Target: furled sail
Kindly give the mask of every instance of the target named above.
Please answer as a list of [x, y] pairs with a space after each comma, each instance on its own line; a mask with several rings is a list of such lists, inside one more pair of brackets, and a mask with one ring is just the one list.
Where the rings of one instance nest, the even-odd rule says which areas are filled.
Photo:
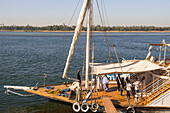
[[69, 52], [69, 56], [68, 54], [66, 65], [64, 70], [63, 77], [64, 79], [67, 75], [67, 73], [70, 62], [73, 55], [75, 46], [76, 46], [76, 41], [77, 43], [78, 38], [80, 35], [82, 27], [86, 13], [88, 5], [88, 1], [90, 0], [84, 0], [84, 1], [80, 14], [78, 19], [77, 24], [74, 35], [73, 37], [71, 46]]

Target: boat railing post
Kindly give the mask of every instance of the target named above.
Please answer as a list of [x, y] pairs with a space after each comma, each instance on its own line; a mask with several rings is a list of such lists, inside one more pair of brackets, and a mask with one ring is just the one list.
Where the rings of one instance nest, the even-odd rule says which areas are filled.
[[157, 85], [158, 86], [160, 81], [161, 80], [158, 80]]
[[161, 87], [162, 91], [161, 94], [163, 94], [165, 82], [165, 80], [163, 80], [162, 88], [163, 87], [162, 89]]
[[147, 91], [145, 94], [145, 106], [147, 103]]
[[141, 82], [141, 98], [143, 101], [143, 82]]

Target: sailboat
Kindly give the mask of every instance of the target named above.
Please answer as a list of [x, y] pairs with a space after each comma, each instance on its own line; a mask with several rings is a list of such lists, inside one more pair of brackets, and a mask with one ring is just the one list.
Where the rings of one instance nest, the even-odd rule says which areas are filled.
[[[148, 54], [144, 60], [125, 60], [125, 59], [120, 62], [114, 44], [113, 45], [117, 59], [117, 63], [112, 62], [110, 63], [100, 63], [94, 62], [94, 43], [92, 43], [91, 31], [93, 2], [90, 0], [84, 0], [84, 1], [77, 23], [71, 45], [62, 77], [68, 79], [74, 80], [74, 82], [67, 82], [55, 84], [48, 84], [50, 85], [45, 84], [45, 79], [47, 75], [44, 74], [44, 86], [38, 86], [38, 82], [35, 86], [30, 87], [18, 86], [11, 86], [5, 85], [4, 88], [7, 88], [6, 93], [13, 93], [22, 96], [27, 96], [13, 91], [9, 89], [23, 90], [23, 91], [48, 98], [54, 100], [60, 101], [72, 104], [74, 112], [79, 112], [80, 111], [86, 112], [91, 108], [92, 112], [103, 111], [109, 112], [109, 109], [116, 112], [116, 107], [124, 107], [129, 109], [132, 108], [133, 112], [135, 107], [165, 107], [170, 108], [170, 103], [167, 101], [170, 97], [170, 80], [169, 76], [170, 72], [170, 64], [169, 59], [166, 55], [166, 50], [170, 45], [165, 43], [165, 41], [159, 44], [150, 44], [150, 46]], [[67, 74], [70, 62], [73, 55], [77, 40], [80, 35], [82, 26], [85, 19], [87, 13], [87, 25], [86, 50], [86, 60], [85, 80], [81, 79], [79, 72], [78, 70], [77, 74], [77, 78], [68, 78]], [[140, 82], [140, 88], [138, 93], [134, 94], [131, 91], [130, 96], [132, 98], [128, 98], [125, 90], [118, 75], [121, 75], [122, 77], [130, 79], [131, 82], [135, 82], [135, 78], [138, 78]], [[108, 85], [108, 90], [103, 90], [102, 81], [101, 79], [105, 77], [111, 77]], [[151, 55], [151, 48], [160, 46], [160, 53], [158, 58]], [[113, 79], [117, 77], [120, 84], [120, 89], [123, 90], [124, 96], [119, 95], [120, 90], [116, 92], [117, 82]], [[163, 47], [164, 49], [164, 56], [162, 60], [161, 53]], [[132, 97], [137, 97], [137, 101]], [[125, 81], [126, 85], [127, 83], [126, 79]], [[91, 60], [89, 59], [91, 55]], [[105, 41], [107, 42], [107, 38]]]

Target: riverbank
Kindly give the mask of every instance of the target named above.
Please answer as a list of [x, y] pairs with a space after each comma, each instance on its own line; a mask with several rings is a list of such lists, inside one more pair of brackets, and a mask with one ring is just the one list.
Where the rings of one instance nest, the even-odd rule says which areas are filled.
[[[63, 31], [59, 30], [55, 31], [43, 30], [33, 30], [35, 31], [29, 30], [0, 30], [0, 32], [75, 32], [73, 31]], [[170, 32], [170, 31], [105, 31], [108, 32], [133, 32], [131, 33], [136, 32], [142, 32], [140, 33], [145, 32], [160, 32], [158, 33], [164, 32], [162, 33], [166, 32]], [[91, 31], [94, 32], [105, 32], [103, 31]], [[85, 32], [87, 31], [83, 31], [81, 32]]]

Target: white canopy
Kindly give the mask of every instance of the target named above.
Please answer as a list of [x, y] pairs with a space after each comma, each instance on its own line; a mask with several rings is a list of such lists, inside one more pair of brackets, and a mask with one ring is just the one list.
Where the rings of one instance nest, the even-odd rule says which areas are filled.
[[[93, 74], [96, 75], [112, 74], [113, 73], [122, 73], [122, 71], [123, 69], [123, 73], [134, 73], [145, 72], [159, 69], [163, 69], [163, 67], [151, 62], [147, 60], [140, 60], [142, 61], [126, 62], [120, 63], [122, 68], [122, 70], [121, 69], [119, 63], [94, 63], [93, 66], [94, 67], [93, 70], [94, 68], [93, 72], [94, 70]], [[92, 68], [92, 65], [91, 66]]]

